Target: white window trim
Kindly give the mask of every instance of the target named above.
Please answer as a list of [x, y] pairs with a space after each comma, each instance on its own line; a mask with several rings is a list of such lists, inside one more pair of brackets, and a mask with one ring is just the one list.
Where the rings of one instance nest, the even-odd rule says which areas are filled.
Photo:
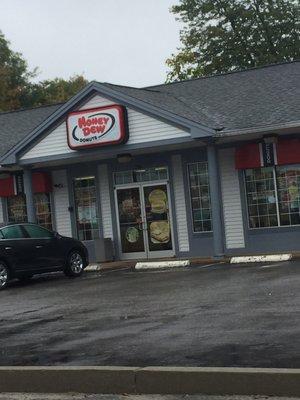
[[[213, 233], [213, 230], [201, 231], [195, 231], [194, 228], [193, 210], [192, 203], [191, 188], [189, 170], [189, 166], [194, 164], [205, 163], [206, 163], [208, 167], [208, 162], [206, 161], [195, 161], [186, 164], [186, 168], [188, 184], [189, 198], [190, 212], [190, 216], [192, 228], [192, 233], [196, 235], [200, 235]], [[211, 210], [211, 196], [210, 198], [210, 212]], [[208, 181], [209, 191], [210, 194], [210, 185]], [[212, 217], [211, 219], [211, 227], [212, 225]]]
[[[245, 198], [246, 202], [247, 224], [248, 229], [252, 231], [258, 230], [275, 229], [282, 228], [280, 229], [295, 228], [300, 228], [300, 224], [286, 225], [281, 225], [280, 216], [279, 204], [278, 197], [277, 185], [276, 166], [272, 166], [273, 174], [273, 178], [275, 183], [274, 186], [275, 195], [278, 225], [277, 226], [261, 227], [251, 228], [249, 222], [249, 209], [247, 191], [245, 175], [245, 170], [241, 171], [243, 172], [243, 181]], [[248, 168], [251, 169], [256, 169], [254, 168]], [[265, 167], [260, 167], [263, 168]]]

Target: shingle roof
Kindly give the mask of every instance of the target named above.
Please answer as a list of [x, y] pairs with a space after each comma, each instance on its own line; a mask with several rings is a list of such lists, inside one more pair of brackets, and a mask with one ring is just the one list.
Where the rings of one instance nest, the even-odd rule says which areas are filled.
[[44, 106], [35, 108], [20, 110], [9, 112], [0, 112], [0, 155], [3, 155], [14, 146], [21, 140], [26, 136], [36, 127], [56, 110], [60, 107], [61, 104], [54, 104], [56, 105]]
[[191, 105], [194, 110], [205, 111], [209, 115], [213, 115], [215, 121], [227, 131], [245, 128], [251, 128], [269, 125], [282, 124], [300, 120], [300, 61], [274, 65], [208, 77], [151, 87], [151, 90], [155, 89], [173, 96]]
[[[300, 61], [278, 64], [264, 67], [172, 83], [143, 88], [136, 88], [104, 83], [102, 85], [138, 100], [213, 129], [220, 130], [224, 133], [240, 129], [277, 125], [300, 121]], [[29, 109], [0, 113], [0, 155], [3, 155], [25, 137], [36, 127], [59, 108], [60, 104]]]

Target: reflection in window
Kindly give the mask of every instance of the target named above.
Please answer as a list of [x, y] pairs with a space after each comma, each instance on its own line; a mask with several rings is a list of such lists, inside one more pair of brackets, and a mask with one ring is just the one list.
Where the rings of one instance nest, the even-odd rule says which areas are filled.
[[278, 197], [280, 217], [280, 224], [285, 226], [288, 225], [296, 225], [300, 224], [300, 165], [292, 165], [288, 166], [276, 167], [277, 179]]
[[245, 178], [246, 186], [249, 221], [250, 228], [256, 228], [276, 226], [278, 225], [276, 202], [275, 186], [274, 182], [273, 167], [263, 168], [245, 170]]
[[188, 170], [190, 187], [190, 191], [192, 210], [193, 224], [194, 232], [203, 232], [212, 230], [211, 215], [211, 209], [210, 192], [208, 174], [208, 166], [207, 162], [197, 162], [188, 165]]
[[29, 225], [24, 225], [23, 226], [27, 233], [30, 238], [52, 238], [54, 237], [53, 233], [46, 229], [42, 227], [34, 225]]
[[99, 237], [99, 227], [97, 214], [96, 195], [95, 177], [85, 177], [83, 178], [75, 178], [74, 183], [75, 207], [76, 211], [77, 231], [79, 240], [91, 240]]
[[258, 228], [278, 226], [291, 226], [300, 224], [300, 165], [288, 165], [286, 166], [281, 166], [253, 169], [249, 169], [244, 171], [246, 187], [249, 221], [249, 228]]
[[37, 223], [47, 229], [52, 230], [52, 224], [51, 207], [50, 194], [48, 193], [36, 193], [34, 196], [35, 205], [36, 213]]
[[[35, 193], [34, 196], [35, 208], [36, 212], [37, 224], [38, 224], [52, 231], [52, 221], [51, 208], [50, 193]], [[25, 194], [18, 194], [18, 195], [7, 198], [8, 221], [12, 223], [22, 223], [28, 221], [27, 216], [26, 202], [26, 198]]]
[[26, 199], [25, 194], [18, 194], [18, 195], [10, 197], [7, 198], [8, 221], [12, 223], [18, 223], [27, 222], [27, 218]]

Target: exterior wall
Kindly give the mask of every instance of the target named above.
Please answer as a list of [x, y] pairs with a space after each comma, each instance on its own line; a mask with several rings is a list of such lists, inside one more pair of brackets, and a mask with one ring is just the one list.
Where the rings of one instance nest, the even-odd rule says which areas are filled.
[[[129, 108], [127, 107], [129, 131], [129, 139], [125, 146], [128, 145], [145, 143], [149, 142], [179, 138], [190, 137], [190, 133], [166, 123]], [[67, 142], [66, 124], [64, 122], [57, 127], [21, 157], [21, 160], [29, 159], [39, 157], [54, 156], [52, 155], [74, 153], [75, 151], [70, 149]], [[81, 109], [93, 108], [113, 104], [112, 102], [99, 96], [95, 96], [82, 107]]]
[[102, 219], [101, 220], [102, 224], [103, 236], [105, 238], [109, 238], [113, 239], [114, 235], [113, 234], [113, 223], [112, 218], [111, 199], [111, 195], [109, 186], [108, 169], [107, 164], [102, 164], [98, 166], [98, 172], [100, 192], [100, 201], [101, 215]]
[[172, 155], [173, 182], [174, 194], [175, 208], [177, 227], [178, 246], [179, 252], [189, 252], [189, 240], [187, 220], [187, 214], [185, 194], [184, 184], [183, 177], [182, 160], [181, 155]]
[[213, 255], [213, 232], [194, 232], [193, 229], [192, 210], [191, 206], [190, 193], [189, 181], [187, 167], [189, 163], [207, 161], [207, 152], [205, 147], [200, 147], [187, 150], [181, 153], [182, 157], [183, 165], [183, 178], [185, 195], [186, 203], [186, 209], [187, 221], [189, 240], [189, 251], [181, 254], [182, 256], [191, 257], [209, 257]]
[[[71, 221], [70, 213], [68, 209], [70, 203], [69, 200], [69, 194], [67, 173], [66, 170], [58, 170], [52, 172], [53, 186], [53, 192], [54, 212], [55, 224], [57, 232], [65, 236], [72, 236], [72, 232]], [[55, 187], [55, 185], [62, 185], [62, 187]]]
[[238, 172], [235, 168], [234, 157], [235, 148], [219, 149], [219, 164], [222, 196], [223, 208], [223, 215], [225, 235], [225, 243], [226, 249], [244, 248], [245, 244], [243, 220], [240, 189]]
[[248, 215], [243, 171], [238, 171], [235, 169], [234, 152], [234, 148], [219, 149], [220, 171], [224, 217], [225, 241], [226, 246], [225, 250], [225, 254], [229, 255], [242, 254], [260, 254], [284, 252], [296, 251], [300, 251], [300, 226], [288, 227], [277, 227], [269, 228], [249, 229], [248, 222]]

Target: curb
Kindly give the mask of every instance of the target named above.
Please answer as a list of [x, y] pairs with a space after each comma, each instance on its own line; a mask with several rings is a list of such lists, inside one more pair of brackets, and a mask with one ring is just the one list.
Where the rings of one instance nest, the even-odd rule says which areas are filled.
[[21, 393], [64, 393], [71, 392], [75, 393], [128, 394], [196, 394], [219, 395], [267, 395], [296, 397], [300, 395], [300, 369], [227, 368], [175, 367], [148, 367], [144, 368], [130, 367], [0, 367], [0, 393], [16, 392]]

